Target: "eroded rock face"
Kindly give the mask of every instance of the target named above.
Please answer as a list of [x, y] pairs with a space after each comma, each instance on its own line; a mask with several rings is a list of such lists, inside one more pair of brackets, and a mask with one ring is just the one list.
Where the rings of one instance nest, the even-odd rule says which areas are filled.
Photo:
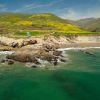
[[14, 48], [15, 48], [19, 46], [19, 43], [13, 42], [9, 45]]
[[29, 45], [37, 44], [37, 41], [35, 40], [26, 40], [22, 41], [20, 48], [21, 47]]
[[37, 41], [35, 40], [25, 40], [19, 43], [17, 42], [13, 42], [9, 44], [10, 47], [15, 48], [20, 48], [24, 46], [31, 45], [33, 45], [37, 43]]

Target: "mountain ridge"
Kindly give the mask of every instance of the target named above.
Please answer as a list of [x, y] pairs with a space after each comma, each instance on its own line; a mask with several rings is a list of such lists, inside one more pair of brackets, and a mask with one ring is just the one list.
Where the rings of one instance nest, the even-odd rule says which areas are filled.
[[70, 22], [78, 26], [79, 27], [91, 32], [100, 32], [100, 18], [84, 18], [86, 19], [82, 19], [75, 21], [71, 20]]

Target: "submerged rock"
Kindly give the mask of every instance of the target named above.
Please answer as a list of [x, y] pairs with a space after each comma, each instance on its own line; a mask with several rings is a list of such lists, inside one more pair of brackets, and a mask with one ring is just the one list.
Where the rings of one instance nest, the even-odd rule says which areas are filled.
[[6, 59], [2, 59], [1, 58], [0, 63], [5, 63], [6, 61]]
[[2, 63], [8, 63], [6, 64], [10, 65], [14, 64], [14, 60], [10, 59], [1, 59], [0, 63], [1, 62]]
[[59, 60], [62, 62], [66, 62], [66, 60], [62, 58]]
[[94, 54], [90, 52], [86, 51], [84, 52], [89, 55], [93, 55], [94, 57]]
[[38, 66], [34, 65], [30, 67], [34, 68], [38, 68]]
[[93, 52], [80, 50], [81, 51], [86, 54], [91, 56], [95, 56], [95, 54]]
[[14, 60], [9, 59], [7, 62], [9, 66], [10, 65], [14, 64]]

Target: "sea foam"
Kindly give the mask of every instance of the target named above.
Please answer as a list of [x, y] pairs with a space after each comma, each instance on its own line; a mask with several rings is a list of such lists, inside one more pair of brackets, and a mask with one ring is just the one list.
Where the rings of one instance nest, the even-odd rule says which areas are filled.
[[0, 55], [4, 54], [4, 55], [8, 54], [7, 55], [13, 54], [15, 52], [13, 51], [0, 51]]
[[82, 50], [87, 49], [100, 49], [100, 47], [73, 47], [69, 48], [60, 48], [56, 50], [61, 51], [72, 50], [79, 50], [84, 49]]

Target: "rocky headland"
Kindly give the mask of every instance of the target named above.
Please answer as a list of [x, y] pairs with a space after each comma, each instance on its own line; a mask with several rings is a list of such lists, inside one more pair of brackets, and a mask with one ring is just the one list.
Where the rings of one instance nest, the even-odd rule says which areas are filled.
[[100, 36], [98, 35], [72, 35], [58, 36], [58, 37], [51, 35], [45, 35], [43, 36], [31, 37], [17, 38], [13, 37], [8, 37], [0, 36], [0, 51], [13, 51], [13, 53], [9, 55], [6, 56], [6, 58], [1, 60], [1, 62], [7, 62], [8, 64], [12, 64], [17, 61], [18, 62], [24, 62], [22, 63], [28, 62], [33, 63], [37, 65], [41, 65], [41, 61], [46, 61], [54, 65], [55, 67], [58, 63], [59, 62], [66, 62], [68, 59], [62, 55], [62, 51], [59, 51], [58, 48], [62, 48], [77, 47], [95, 47], [100, 46]]

